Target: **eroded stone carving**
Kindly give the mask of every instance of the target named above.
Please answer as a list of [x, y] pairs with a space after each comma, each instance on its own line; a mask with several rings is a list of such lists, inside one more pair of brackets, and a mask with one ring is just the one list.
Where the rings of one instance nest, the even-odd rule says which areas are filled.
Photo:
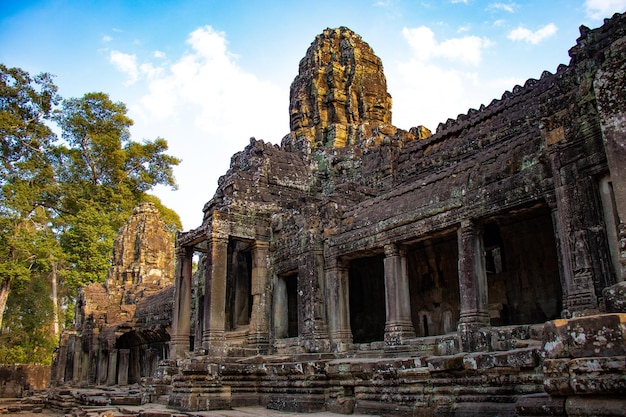
[[62, 334], [60, 348], [55, 358], [56, 364], [51, 379], [53, 385], [70, 383], [78, 385], [101, 384], [121, 384], [138, 383], [144, 376], [152, 376], [160, 359], [166, 358], [173, 301], [174, 263], [174, 243], [173, 236], [161, 219], [158, 211], [152, 203], [143, 203], [133, 210], [133, 214], [121, 229], [115, 241], [111, 267], [105, 284], [91, 284], [80, 289], [73, 328]]

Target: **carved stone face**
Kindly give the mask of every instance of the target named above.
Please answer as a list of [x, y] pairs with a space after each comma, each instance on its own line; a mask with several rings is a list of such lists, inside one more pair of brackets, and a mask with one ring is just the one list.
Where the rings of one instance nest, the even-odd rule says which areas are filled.
[[391, 99], [386, 88], [386, 81], [380, 60], [360, 37], [346, 28], [326, 30], [315, 39], [300, 64], [300, 72], [291, 85], [290, 118], [291, 131], [299, 135], [306, 134], [310, 141], [315, 141], [325, 145], [338, 146], [335, 142], [336, 136], [326, 137], [331, 132], [344, 131], [358, 131], [354, 127], [367, 123], [372, 129], [381, 124], [389, 124], [391, 120]]

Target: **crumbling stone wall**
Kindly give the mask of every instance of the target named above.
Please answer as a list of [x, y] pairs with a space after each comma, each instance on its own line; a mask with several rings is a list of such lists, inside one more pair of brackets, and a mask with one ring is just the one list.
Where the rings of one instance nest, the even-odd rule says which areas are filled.
[[41, 390], [47, 388], [50, 380], [50, 366], [44, 365], [18, 365], [8, 366], [4, 365], [0, 367], [0, 398], [22, 398], [28, 391]]
[[53, 384], [70, 383], [74, 385], [118, 384], [139, 383], [142, 377], [150, 377], [155, 373], [159, 360], [167, 358], [169, 334], [173, 304], [174, 258], [174, 241], [171, 233], [160, 218], [158, 211], [152, 203], [142, 203], [120, 230], [114, 244], [113, 261], [105, 284], [91, 284], [80, 289], [73, 328], [63, 333], [55, 359], [51, 380]]

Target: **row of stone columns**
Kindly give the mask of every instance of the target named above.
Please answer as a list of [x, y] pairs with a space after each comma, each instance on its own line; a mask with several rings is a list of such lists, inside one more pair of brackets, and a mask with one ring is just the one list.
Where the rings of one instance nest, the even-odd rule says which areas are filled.
[[[205, 274], [204, 318], [197, 320], [203, 324], [201, 348], [204, 354], [215, 357], [223, 357], [225, 346], [225, 321], [228, 251], [228, 237], [214, 232], [207, 242], [207, 256]], [[191, 301], [192, 269], [193, 247], [182, 247], [177, 249], [175, 300], [170, 348], [172, 358], [184, 358], [190, 347]], [[252, 284], [251, 288], [252, 306], [248, 345], [261, 352], [266, 351], [269, 344], [269, 327], [267, 318], [269, 314], [267, 295], [268, 281], [267, 261], [269, 244], [263, 241], [255, 241], [252, 246]]]
[[[74, 384], [89, 385], [97, 384], [102, 385], [127, 385], [129, 381], [129, 375], [131, 371], [130, 354], [130, 349], [111, 349], [108, 351], [93, 350], [89, 352], [84, 352], [81, 348], [79, 339], [73, 334], [63, 340], [57, 355], [56, 372], [53, 378], [55, 383], [62, 384], [72, 381]], [[72, 355], [72, 367], [71, 372], [67, 369], [68, 361], [67, 363], [68, 355]], [[71, 343], [75, 344], [73, 352], [69, 351], [68, 346]], [[75, 341], [68, 341], [73, 338]], [[136, 366], [140, 366], [137, 362]]]
[[[306, 271], [299, 271], [299, 280], [309, 282], [304, 289], [320, 292], [320, 297], [307, 298], [311, 308], [300, 310], [307, 316], [305, 321], [315, 324], [311, 329], [299, 329], [301, 337], [315, 344], [316, 329], [328, 326], [319, 334], [328, 335], [331, 351], [342, 351], [348, 349], [352, 342], [350, 320], [348, 263], [334, 257], [325, 259], [321, 251], [304, 254]], [[470, 351], [483, 349], [477, 330], [489, 325], [487, 277], [481, 223], [471, 220], [463, 220], [457, 230], [458, 252], [458, 277], [460, 293], [460, 312], [458, 329], [463, 350]], [[225, 346], [225, 302], [227, 279], [228, 237], [214, 232], [207, 243], [208, 252], [205, 282], [204, 312], [202, 338], [202, 350], [212, 357], [223, 357]], [[385, 342], [390, 346], [402, 344], [405, 340], [416, 337], [412, 321], [406, 254], [400, 245], [392, 243], [385, 245], [384, 273], [386, 309]], [[571, 231], [563, 220], [563, 213], [569, 207], [558, 196], [557, 188], [557, 198], [553, 205], [552, 216], [561, 272], [564, 304], [592, 308], [597, 305], [593, 285], [594, 279], [588, 269], [578, 268], [574, 274], [575, 262], [584, 262], [585, 253], [580, 254], [577, 261], [572, 260], [572, 249], [563, 243]], [[253, 299], [248, 342], [251, 347], [265, 352], [269, 346], [271, 304], [269, 299], [268, 242], [257, 241], [252, 244], [252, 284], [251, 295]], [[189, 349], [191, 294], [191, 269], [193, 248], [183, 247], [177, 253], [176, 300], [172, 325], [171, 358], [182, 358]]]
[[[458, 231], [459, 253], [459, 281], [461, 297], [460, 329], [464, 334], [489, 324], [487, 304], [487, 284], [481, 230], [474, 222], [464, 221]], [[202, 347], [205, 354], [219, 358], [224, 352], [226, 274], [228, 238], [214, 235], [208, 243], [208, 255], [205, 281], [204, 320]], [[386, 311], [385, 342], [389, 345], [397, 345], [415, 336], [411, 315], [409, 283], [405, 253], [397, 243], [384, 246], [385, 254], [384, 262]], [[325, 275], [326, 289], [327, 326], [332, 350], [338, 351], [346, 350], [352, 342], [352, 333], [350, 325], [348, 265], [339, 259], [332, 258], [327, 260], [323, 270], [311, 272]], [[256, 242], [252, 245], [253, 257], [252, 284], [253, 309], [251, 315], [249, 344], [265, 350], [269, 344], [269, 331], [268, 270], [267, 264], [268, 246], [267, 242]], [[172, 325], [171, 354], [173, 358], [183, 358], [189, 349], [191, 294], [191, 268], [193, 249], [184, 247], [178, 249], [176, 289], [176, 300]], [[468, 341], [467, 349], [472, 349]]]
[[[465, 337], [464, 350], [474, 350], [477, 346], [470, 335], [479, 328], [490, 325], [487, 300], [487, 280], [481, 226], [471, 221], [463, 221], [458, 231], [460, 304], [459, 330]], [[398, 244], [389, 244], [384, 247], [385, 252], [384, 269], [386, 312], [385, 343], [391, 346], [401, 344], [408, 339], [416, 337], [412, 321], [409, 282], [405, 252]], [[329, 334], [332, 350], [344, 350], [352, 343], [352, 334], [350, 326], [349, 285], [348, 266], [339, 259], [330, 259], [326, 267], [326, 276], [329, 290], [328, 305]]]

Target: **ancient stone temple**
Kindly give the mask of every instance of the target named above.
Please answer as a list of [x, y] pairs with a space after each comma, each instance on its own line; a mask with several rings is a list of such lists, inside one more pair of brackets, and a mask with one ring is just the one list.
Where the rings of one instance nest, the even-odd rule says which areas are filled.
[[[440, 125], [432, 136], [423, 126], [404, 131], [391, 125], [391, 104], [380, 59], [360, 37], [347, 28], [327, 29], [314, 40], [301, 62], [290, 92], [291, 131], [278, 146], [252, 139], [246, 149], [235, 155], [213, 198], [204, 207], [204, 221], [198, 228], [178, 235], [176, 284], [170, 358], [176, 359], [180, 372], [173, 380], [168, 404], [186, 411], [255, 404], [282, 410], [350, 412], [416, 415], [497, 415], [530, 414], [547, 407], [555, 415], [574, 415], [583, 400], [614, 410], [624, 410], [626, 337], [625, 314], [606, 314], [606, 290], [626, 279], [626, 117], [625, 84], [626, 18], [618, 14], [598, 29], [581, 28], [581, 37], [570, 51], [571, 63], [507, 91], [501, 98]], [[192, 259], [197, 253], [201, 262], [195, 281], [192, 276]]]
[[75, 386], [102, 385], [124, 385], [138, 383], [142, 377], [149, 377], [154, 374], [160, 361], [168, 356], [169, 330], [173, 300], [174, 264], [174, 236], [166, 227], [153, 203], [141, 203], [133, 212], [126, 225], [122, 227], [114, 244], [113, 261], [105, 284], [92, 284], [81, 288], [75, 313], [74, 328], [63, 332], [53, 368], [52, 385], [70, 384]]
[[[159, 343], [168, 343], [169, 355], [153, 372], [151, 381], [161, 388], [150, 399], [187, 412], [254, 405], [280, 410], [419, 416], [622, 415], [626, 403], [626, 15], [617, 14], [594, 31], [582, 26], [569, 63], [504, 93], [502, 97], [439, 125], [434, 134], [420, 125], [407, 131], [392, 126], [391, 103], [381, 61], [360, 37], [347, 28], [326, 29], [313, 42], [301, 62], [290, 93], [290, 131], [278, 146], [252, 138], [245, 149], [235, 155], [213, 198], [203, 207], [204, 217], [200, 227], [177, 235], [174, 301], [169, 339], [159, 330]], [[119, 352], [145, 340], [146, 323], [132, 323], [128, 344], [108, 345], [109, 352], [118, 349], [117, 384], [144, 374], [120, 368]], [[102, 338], [90, 338], [102, 345], [80, 351], [87, 361], [91, 352], [104, 351]]]

